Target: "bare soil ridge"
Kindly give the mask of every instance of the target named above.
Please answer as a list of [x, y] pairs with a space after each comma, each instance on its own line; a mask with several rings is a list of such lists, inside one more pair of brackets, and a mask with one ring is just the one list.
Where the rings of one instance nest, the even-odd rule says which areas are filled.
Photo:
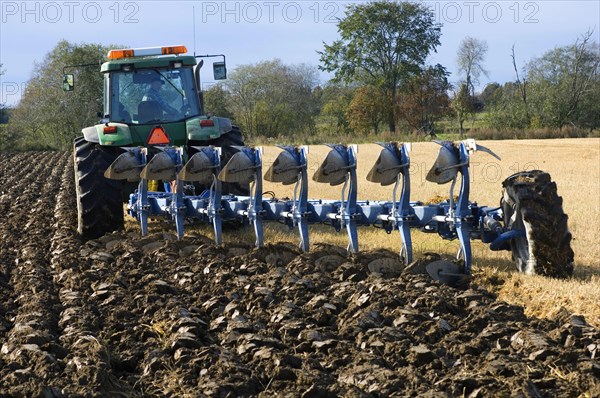
[[138, 396], [289, 396], [310, 397], [343, 396], [473, 396], [600, 396], [600, 332], [586, 323], [585, 319], [563, 312], [548, 320], [525, 317], [522, 307], [506, 304], [475, 284], [463, 290], [445, 286], [419, 275], [371, 273], [367, 266], [374, 258], [395, 258], [396, 254], [386, 251], [367, 252], [349, 259], [341, 248], [320, 244], [311, 254], [300, 254], [289, 244], [273, 244], [257, 250], [243, 244], [216, 248], [203, 236], [190, 236], [177, 243], [170, 234], [155, 234], [141, 239], [137, 233], [117, 233], [84, 243], [75, 235], [72, 162], [68, 153], [0, 154], [0, 340], [0, 396], [97, 397]]

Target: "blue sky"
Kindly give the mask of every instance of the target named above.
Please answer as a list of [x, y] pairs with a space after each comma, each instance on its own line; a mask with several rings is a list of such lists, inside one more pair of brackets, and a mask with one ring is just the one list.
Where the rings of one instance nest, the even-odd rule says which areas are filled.
[[[41, 61], [60, 39], [75, 42], [121, 43], [133, 47], [141, 47], [184, 43], [190, 52], [194, 51], [193, 14], [196, 26], [195, 47], [197, 54], [226, 53], [229, 71], [237, 65], [278, 58], [287, 63], [305, 63], [316, 66], [320, 63], [316, 51], [322, 49], [322, 42], [330, 43], [337, 38], [336, 18], [343, 18], [346, 1], [221, 1], [49, 1], [2, 1], [0, 5], [0, 62], [6, 72], [0, 83], [0, 102], [15, 104], [32, 72], [34, 61]], [[460, 42], [467, 35], [487, 41], [489, 49], [485, 65], [490, 77], [482, 77], [480, 87], [491, 81], [506, 82], [514, 78], [510, 55], [511, 45], [515, 45], [519, 65], [555, 47], [572, 43], [589, 28], [594, 29], [595, 40], [600, 42], [600, 0], [580, 1], [426, 1], [442, 24], [441, 47], [430, 58], [430, 63], [441, 63], [452, 72], [451, 81], [459, 80], [456, 74], [456, 52]], [[330, 77], [322, 72], [320, 79], [324, 82]]]

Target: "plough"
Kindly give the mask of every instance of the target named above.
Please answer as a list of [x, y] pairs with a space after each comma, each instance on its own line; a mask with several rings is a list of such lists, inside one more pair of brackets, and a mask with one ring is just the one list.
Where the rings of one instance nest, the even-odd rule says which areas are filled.
[[[200, 75], [205, 58], [220, 58], [213, 66], [213, 80], [227, 79], [225, 54], [189, 55], [184, 45], [110, 50], [100, 69], [105, 81], [102, 118], [98, 123], [84, 128], [73, 144], [75, 195], [77, 206], [77, 231], [83, 239], [94, 239], [124, 227], [122, 195], [129, 193], [128, 213], [140, 221], [142, 234], [148, 233], [148, 218], [164, 217], [175, 222], [178, 237], [183, 237], [185, 223], [196, 221], [212, 224], [217, 245], [223, 242], [223, 224], [237, 220], [254, 226], [257, 247], [264, 245], [263, 222], [278, 221], [298, 230], [301, 250], [309, 251], [309, 224], [327, 224], [339, 231], [345, 229], [349, 239], [348, 252], [355, 253], [359, 251], [358, 227], [368, 225], [379, 227], [390, 233], [397, 229], [400, 237], [400, 255], [406, 265], [414, 260], [410, 228], [439, 234], [443, 239], [459, 239], [458, 261], [426, 269], [430, 275], [470, 274], [472, 260], [471, 239], [479, 239], [489, 244], [492, 250], [509, 249], [520, 272], [563, 277], [571, 275], [573, 270], [573, 252], [570, 246], [571, 236], [556, 186], [548, 173], [537, 170], [516, 173], [504, 181], [500, 207], [479, 206], [469, 200], [469, 158], [477, 151], [492, 152], [469, 139], [459, 143], [441, 142], [439, 156], [426, 179], [439, 184], [451, 183], [449, 200], [438, 204], [424, 204], [410, 199], [410, 144], [382, 143], [381, 155], [366, 179], [384, 186], [393, 185], [390, 201], [357, 200], [356, 145], [334, 145], [313, 178], [318, 182], [342, 186], [340, 200], [309, 200], [307, 166], [308, 146], [281, 146], [282, 151], [264, 176], [267, 181], [295, 185], [293, 199], [285, 200], [263, 197], [262, 148], [246, 147], [240, 129], [227, 118], [215, 116], [205, 110]], [[63, 70], [63, 89], [71, 92], [75, 87], [75, 75], [66, 73], [69, 68], [92, 66], [96, 64], [66, 66]], [[457, 201], [453, 193], [460, 175], [460, 186]], [[158, 181], [164, 181], [164, 190], [158, 191]], [[130, 185], [113, 180], [129, 180]]]
[[[223, 243], [222, 227], [224, 222], [237, 220], [252, 224], [255, 235], [257, 248], [264, 245], [263, 221], [280, 221], [299, 231], [300, 249], [305, 252], [309, 251], [309, 224], [319, 223], [331, 225], [336, 231], [346, 230], [349, 239], [348, 253], [359, 252], [358, 226], [377, 226], [389, 233], [398, 230], [400, 237], [400, 255], [405, 265], [414, 261], [410, 228], [419, 228], [426, 232], [438, 233], [444, 239], [459, 239], [460, 245], [456, 259], [463, 261], [465, 274], [470, 274], [472, 262], [471, 239], [477, 239], [490, 244], [490, 250], [510, 250], [509, 241], [525, 235], [525, 231], [505, 228], [502, 222], [502, 208], [482, 206], [470, 201], [469, 157], [477, 151], [484, 151], [498, 158], [492, 151], [469, 139], [457, 144], [437, 141], [441, 146], [438, 158], [426, 179], [440, 184], [451, 182], [448, 201], [437, 204], [425, 204], [410, 200], [410, 144], [380, 143], [382, 150], [366, 180], [386, 186], [393, 185], [390, 201], [359, 201], [357, 197], [357, 145], [329, 145], [331, 150], [312, 178], [317, 182], [342, 186], [340, 200], [309, 200], [308, 191], [307, 156], [309, 150], [308, 146], [280, 146], [282, 151], [265, 174], [265, 180], [286, 185], [295, 184], [293, 197], [290, 201], [263, 197], [262, 147], [238, 147], [238, 151], [222, 169], [220, 165], [221, 149], [213, 146], [194, 147], [194, 153], [184, 165], [184, 152], [182, 147], [158, 147], [159, 151], [148, 161], [148, 149], [143, 147], [127, 148], [105, 172], [105, 178], [138, 181], [138, 190], [129, 197], [128, 212], [140, 222], [142, 236], [148, 233], [148, 218], [164, 217], [174, 221], [179, 239], [183, 237], [185, 220], [212, 223], [216, 245]], [[222, 192], [222, 183], [251, 183], [250, 196], [227, 195]], [[195, 183], [210, 187], [199, 195], [185, 195], [185, 183]], [[173, 181], [165, 184], [165, 192], [148, 192], [148, 180]], [[458, 200], [454, 201], [454, 190], [460, 174], [460, 185]]]

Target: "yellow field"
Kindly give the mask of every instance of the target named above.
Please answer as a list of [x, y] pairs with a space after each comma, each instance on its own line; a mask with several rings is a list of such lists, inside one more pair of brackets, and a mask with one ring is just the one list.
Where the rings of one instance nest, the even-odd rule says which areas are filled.
[[[471, 158], [471, 199], [482, 205], [499, 206], [502, 180], [517, 171], [539, 169], [549, 172], [558, 186], [558, 192], [563, 198], [565, 211], [569, 216], [569, 226], [574, 238], [572, 243], [575, 254], [575, 273], [573, 278], [567, 281], [518, 274], [508, 252], [493, 252], [479, 242], [474, 242], [474, 260], [473, 265], [474, 283], [482, 285], [498, 294], [499, 298], [508, 302], [525, 306], [527, 314], [542, 317], [550, 317], [563, 307], [572, 312], [584, 315], [591, 324], [600, 327], [600, 190], [600, 138], [587, 139], [521, 140], [479, 142], [499, 155], [503, 161], [499, 161], [480, 151]], [[439, 146], [433, 143], [413, 143], [411, 155], [411, 200], [425, 201], [438, 195], [447, 197], [449, 185], [437, 185], [426, 181], [425, 176], [437, 156]], [[359, 199], [391, 200], [391, 187], [383, 187], [366, 181], [366, 175], [379, 155], [380, 147], [374, 144], [359, 145], [358, 162]], [[424, 252], [440, 252], [454, 255], [458, 247], [458, 241], [444, 241], [435, 234], [425, 234], [414, 230], [413, 239], [416, 258]], [[374, 228], [359, 229], [359, 241], [361, 249], [386, 248], [397, 251], [399, 247], [399, 233], [388, 234]], [[310, 229], [311, 243], [327, 242], [346, 247], [347, 239], [344, 233], [336, 234], [334, 230], [326, 227], [316, 226]], [[309, 188], [309, 198], [336, 199], [340, 197], [341, 187], [332, 187], [326, 184], [318, 184], [311, 181]], [[267, 226], [265, 233], [267, 242], [286, 241], [297, 242], [297, 233], [273, 224]], [[309, 156], [309, 178], [313, 174], [330, 149], [325, 146], [311, 146]], [[293, 186], [284, 186], [265, 182], [264, 191], [274, 191], [278, 198], [293, 196]], [[264, 147], [264, 172], [281, 150], [275, 147]], [[248, 232], [243, 237], [225, 233], [226, 242], [244, 239], [251, 243], [253, 239]], [[201, 228], [201, 233], [210, 234], [210, 228]]]

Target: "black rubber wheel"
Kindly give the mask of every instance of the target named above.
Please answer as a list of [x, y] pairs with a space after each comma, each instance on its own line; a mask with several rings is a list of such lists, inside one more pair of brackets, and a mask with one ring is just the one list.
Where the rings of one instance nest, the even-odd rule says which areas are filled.
[[104, 178], [104, 172], [119, 154], [118, 148], [106, 147], [86, 141], [82, 136], [74, 140], [74, 168], [78, 222], [77, 232], [86, 239], [95, 239], [107, 233], [123, 228], [124, 224], [122, 194], [121, 181], [112, 180]]
[[[207, 146], [211, 145], [222, 148], [221, 167], [224, 167], [230, 159], [238, 150], [233, 147], [236, 146], [245, 146], [244, 141], [239, 127], [233, 126], [232, 130], [216, 139], [204, 141], [191, 141], [187, 144], [190, 146]], [[246, 196], [250, 195], [250, 189], [249, 184], [229, 183], [222, 183], [222, 190], [223, 194], [228, 194]], [[197, 186], [196, 191], [199, 195], [203, 189], [209, 188]], [[194, 152], [190, 147], [187, 154], [191, 157]]]
[[573, 272], [574, 253], [570, 245], [572, 238], [567, 226], [568, 217], [564, 212], [562, 206], [562, 198], [558, 196], [556, 184], [548, 173], [538, 170], [517, 173], [507, 178], [503, 183], [503, 196], [501, 202], [505, 225], [510, 229], [521, 229], [526, 231], [526, 236], [511, 240], [512, 257], [519, 271], [528, 274], [537, 274], [551, 277], [564, 278], [571, 276]]

